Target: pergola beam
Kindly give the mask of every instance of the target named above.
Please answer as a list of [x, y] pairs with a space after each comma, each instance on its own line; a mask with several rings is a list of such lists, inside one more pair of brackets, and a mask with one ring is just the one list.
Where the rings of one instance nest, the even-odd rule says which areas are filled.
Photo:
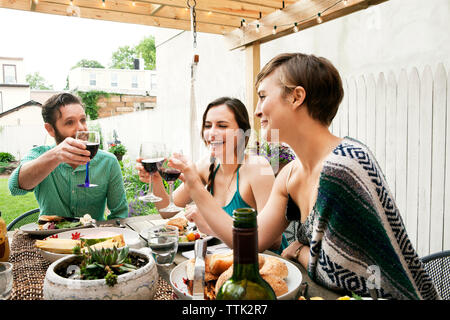
[[[388, 0], [348, 0], [346, 5], [343, 1], [333, 0], [301, 0], [287, 7], [283, 10], [279, 10], [258, 20], [259, 28], [253, 23], [235, 30], [225, 36], [231, 50], [257, 42], [264, 43], [284, 36], [288, 34], [294, 33], [294, 23], [297, 23], [299, 31], [316, 25], [319, 23], [316, 18], [318, 13], [322, 13], [321, 17], [324, 22], [332, 20], [354, 12], [368, 8], [369, 6], [379, 4]], [[274, 26], [276, 26], [276, 33], [274, 34]]]
[[[183, 20], [160, 17], [133, 13], [109, 10], [105, 10], [105, 8], [78, 7], [80, 8], [80, 17], [84, 18], [118, 22], [138, 24], [151, 26], [184, 30], [191, 30], [190, 19]], [[46, 2], [41, 0], [35, 7], [35, 12], [45, 13], [65, 16], [70, 15], [67, 11], [68, 5], [55, 2]], [[210, 24], [198, 21], [197, 26], [197, 31], [201, 32], [217, 34], [224, 34], [232, 31], [235, 27], [218, 24]], [[29, 0], [0, 0], [0, 7], [30, 11]], [[76, 4], [76, 0], [73, 2]]]

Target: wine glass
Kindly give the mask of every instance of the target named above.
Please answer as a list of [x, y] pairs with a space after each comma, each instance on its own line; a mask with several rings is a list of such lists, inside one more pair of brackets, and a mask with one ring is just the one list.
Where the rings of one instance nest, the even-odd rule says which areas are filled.
[[[158, 172], [164, 180], [168, 183], [169, 187], [169, 197], [170, 201], [168, 207], [158, 210], [161, 212], [174, 213], [183, 210], [183, 208], [179, 207], [174, 204], [173, 197], [173, 188], [175, 181], [180, 177], [181, 171], [177, 169], [170, 167], [168, 163], [169, 159], [172, 155], [172, 151], [171, 153], [168, 149], [165, 153], [164, 161], [157, 163]], [[182, 154], [182, 150], [177, 150], [177, 152]]]
[[[85, 144], [88, 151], [90, 151], [90, 159], [92, 160], [96, 155], [99, 148], [100, 142], [99, 133], [96, 131], [77, 131], [76, 135], [76, 139], [79, 140]], [[79, 187], [88, 188], [97, 187], [98, 185], [90, 183], [89, 178], [89, 167], [90, 161], [86, 163], [86, 172], [85, 183], [77, 185]]]
[[139, 197], [139, 200], [146, 202], [152, 202], [152, 203], [161, 201], [163, 199], [153, 194], [153, 182], [152, 177], [157, 171], [157, 164], [164, 161], [164, 144], [160, 143], [151, 142], [147, 141], [148, 142], [142, 142], [140, 148], [140, 157], [142, 158], [141, 162], [144, 168], [150, 175], [150, 191], [146, 195]]

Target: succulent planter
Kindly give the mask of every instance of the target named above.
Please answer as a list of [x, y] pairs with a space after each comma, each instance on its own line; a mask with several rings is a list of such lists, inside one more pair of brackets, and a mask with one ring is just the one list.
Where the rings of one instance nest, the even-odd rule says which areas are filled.
[[43, 297], [47, 300], [147, 300], [152, 299], [156, 292], [158, 277], [158, 272], [153, 257], [147, 252], [142, 250], [130, 249], [129, 254], [147, 259], [147, 263], [138, 269], [118, 276], [116, 284], [112, 287], [107, 285], [105, 279], [91, 280], [79, 280], [66, 278], [58, 275], [62, 269], [73, 268], [76, 266], [79, 258], [75, 255], [71, 255], [53, 262], [49, 267], [46, 273], [43, 289]]

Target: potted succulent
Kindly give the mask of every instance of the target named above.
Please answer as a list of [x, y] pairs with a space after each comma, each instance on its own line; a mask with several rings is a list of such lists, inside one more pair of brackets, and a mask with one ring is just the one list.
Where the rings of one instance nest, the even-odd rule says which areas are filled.
[[158, 273], [156, 265], [150, 253], [144, 250], [149, 248], [138, 249], [129, 249], [127, 246], [121, 249], [114, 248], [110, 249], [93, 250], [89, 248], [87, 252], [70, 255], [54, 262], [49, 266], [44, 280], [43, 297], [47, 300], [60, 300], [64, 299], [79, 300], [89, 300], [122, 299], [127, 300], [152, 299], [156, 292]]
[[123, 156], [127, 151], [127, 150], [123, 144], [118, 144], [112, 143], [109, 148], [108, 151], [112, 153], [116, 156], [119, 161], [121, 161]]

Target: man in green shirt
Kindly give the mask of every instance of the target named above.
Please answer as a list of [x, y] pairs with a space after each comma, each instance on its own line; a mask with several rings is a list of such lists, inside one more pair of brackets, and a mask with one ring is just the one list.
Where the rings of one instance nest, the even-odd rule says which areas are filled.
[[74, 95], [67, 93], [62, 93], [53, 96], [46, 101], [42, 108], [42, 115], [45, 122], [44, 126], [50, 135], [55, 138], [56, 145], [35, 147], [22, 159], [20, 165], [11, 175], [8, 182], [11, 195], [23, 195], [33, 190], [39, 205], [41, 215], [54, 215], [68, 217], [81, 217], [85, 214], [89, 214], [98, 221], [105, 220], [104, 212], [107, 204], [110, 213], [106, 219], [124, 218], [128, 216], [128, 208], [120, 166], [115, 156], [100, 149], [89, 165], [89, 174], [91, 182], [99, 185], [94, 188], [80, 188], [76, 185], [84, 183], [86, 171], [86, 164], [89, 160], [90, 151], [86, 150], [85, 144], [75, 139], [76, 132], [88, 130], [84, 109], [80, 100]]

